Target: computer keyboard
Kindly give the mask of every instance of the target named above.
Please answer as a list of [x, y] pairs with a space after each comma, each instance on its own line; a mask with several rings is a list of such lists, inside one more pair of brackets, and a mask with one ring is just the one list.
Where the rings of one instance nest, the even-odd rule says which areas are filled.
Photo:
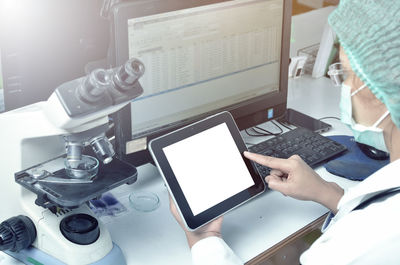
[[[304, 128], [299, 127], [297, 128], [270, 139], [249, 147], [249, 151], [252, 152], [280, 158], [288, 158], [295, 154], [299, 155], [309, 166], [314, 167], [347, 150], [345, 146], [334, 141], [317, 133]], [[258, 171], [263, 178], [269, 174], [270, 168], [257, 164], [256, 164]]]

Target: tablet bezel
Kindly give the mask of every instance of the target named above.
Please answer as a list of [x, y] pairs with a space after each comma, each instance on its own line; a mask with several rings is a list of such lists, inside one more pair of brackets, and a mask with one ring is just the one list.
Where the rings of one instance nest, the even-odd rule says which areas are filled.
[[[265, 185], [253, 162], [244, 157], [243, 153], [247, 148], [231, 114], [225, 111], [212, 116], [152, 140], [149, 144], [149, 150], [162, 176], [179, 211], [182, 218], [186, 225], [187, 229], [194, 230], [206, 224], [251, 199], [265, 190]], [[204, 211], [196, 215], [193, 214], [181, 188], [166, 157], [163, 148], [223, 123], [226, 124], [230, 132], [255, 184], [252, 186], [232, 196]]]

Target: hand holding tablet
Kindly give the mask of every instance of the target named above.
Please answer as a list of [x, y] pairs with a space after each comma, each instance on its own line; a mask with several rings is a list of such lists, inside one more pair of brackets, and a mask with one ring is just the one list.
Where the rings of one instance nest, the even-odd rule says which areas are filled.
[[171, 196], [169, 196], [170, 200], [170, 210], [172, 214], [185, 233], [188, 243], [188, 244], [191, 249], [193, 245], [199, 241], [208, 237], [218, 237], [222, 238], [221, 231], [223, 219], [223, 216], [218, 217], [217, 219], [213, 220], [199, 228], [195, 230], [188, 230], [185, 223], [182, 219], [176, 206]]
[[215, 219], [264, 191], [265, 187], [263, 182], [252, 163], [243, 156], [243, 152], [247, 150], [246, 146], [232, 117], [227, 111], [222, 113], [212, 116], [183, 128], [152, 140], [149, 145], [150, 151], [157, 165], [184, 222], [189, 230], [194, 230]]

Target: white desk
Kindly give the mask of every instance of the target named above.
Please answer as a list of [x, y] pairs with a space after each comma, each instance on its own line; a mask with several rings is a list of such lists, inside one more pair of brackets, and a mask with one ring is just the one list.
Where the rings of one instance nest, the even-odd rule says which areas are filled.
[[[122, 249], [129, 265], [160, 264], [191, 264], [191, 257], [184, 233], [170, 213], [168, 194], [163, 182], [156, 168], [149, 164], [138, 168], [138, 181], [130, 186], [124, 185], [112, 191], [129, 210], [125, 213], [118, 217], [104, 219], [113, 239]], [[224, 218], [222, 233], [225, 240], [244, 261], [249, 261], [326, 213], [327, 209], [313, 202], [298, 201], [274, 191], [269, 191], [228, 214]], [[309, 77], [289, 81], [288, 106], [317, 118], [328, 116], [339, 116], [339, 110], [338, 106], [340, 90], [332, 86], [330, 80], [323, 78], [315, 80]], [[139, 212], [129, 207], [128, 194], [139, 190], [152, 191], [158, 195], [161, 201], [160, 207], [153, 212], [145, 213]], [[356, 183], [330, 174], [321, 166], [316, 171], [327, 180], [334, 181], [343, 187], [350, 187]], [[327, 134], [349, 134], [348, 129], [338, 120], [325, 120], [334, 126]], [[254, 143], [263, 139], [248, 137], [244, 135], [245, 141]], [[3, 259], [0, 254], [0, 265], [6, 264]]]
[[[122, 249], [129, 264], [191, 264], [190, 252], [183, 232], [170, 213], [169, 206], [168, 193], [156, 168], [151, 165], [146, 165], [139, 168], [138, 181], [131, 186], [123, 186], [113, 192], [129, 207], [127, 195], [138, 190], [147, 190], [156, 193], [161, 201], [160, 207], [155, 211], [148, 213], [141, 213], [133, 209], [123, 216], [115, 218], [107, 224], [114, 240]], [[298, 201], [284, 196], [277, 192], [269, 191], [225, 216], [222, 230], [223, 238], [244, 261], [248, 261], [326, 213], [327, 209], [313, 202]], [[339, 89], [332, 86], [329, 80], [324, 78], [315, 80], [307, 77], [289, 81], [289, 89], [288, 106], [318, 118], [326, 116], [339, 116], [338, 102], [340, 93]], [[324, 168], [320, 167], [316, 171], [327, 180], [334, 181], [343, 187], [348, 187], [356, 184], [351, 181], [331, 175]], [[338, 120], [326, 120], [334, 126], [328, 134], [346, 134], [350, 132]], [[255, 142], [255, 138], [246, 138], [251, 142]]]

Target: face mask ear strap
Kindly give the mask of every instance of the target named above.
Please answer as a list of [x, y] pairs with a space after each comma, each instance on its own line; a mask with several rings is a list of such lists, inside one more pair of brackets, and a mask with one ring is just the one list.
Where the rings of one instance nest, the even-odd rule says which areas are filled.
[[387, 110], [374, 124], [372, 127], [376, 127], [389, 115], [389, 111]]
[[363, 85], [359, 88], [353, 92], [352, 91], [351, 96], [353, 96], [359, 92], [360, 91], [368, 85], [365, 84]]

